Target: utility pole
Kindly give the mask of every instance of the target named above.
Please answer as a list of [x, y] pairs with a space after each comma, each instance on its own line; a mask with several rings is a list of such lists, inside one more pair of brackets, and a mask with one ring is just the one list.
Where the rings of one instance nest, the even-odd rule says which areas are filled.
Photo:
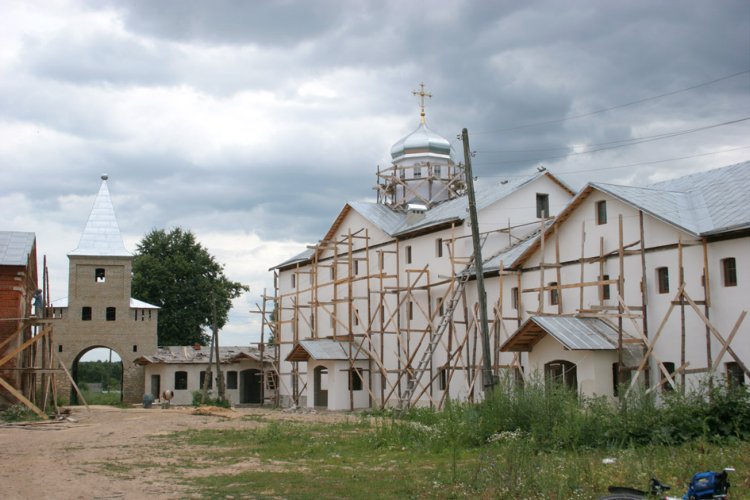
[[476, 279], [480, 313], [480, 321], [483, 357], [483, 367], [482, 376], [485, 395], [491, 392], [495, 384], [495, 380], [492, 370], [491, 352], [489, 340], [486, 293], [484, 285], [482, 260], [476, 204], [471, 165], [471, 156], [467, 129], [463, 128], [461, 137], [463, 142], [465, 165], [465, 173], [467, 185], [468, 201], [472, 238]]
[[214, 342], [215, 337], [212, 335], [209, 351], [209, 360], [207, 368], [205, 373], [203, 382], [202, 387], [202, 396], [201, 403], [205, 404], [208, 400], [208, 391], [209, 385], [212, 379], [212, 366], [213, 362]]
[[225, 388], [224, 379], [221, 371], [220, 362], [220, 356], [218, 332], [216, 308], [216, 298], [212, 295], [213, 335], [215, 350], [216, 376], [217, 381], [218, 397], [221, 400], [225, 400]]

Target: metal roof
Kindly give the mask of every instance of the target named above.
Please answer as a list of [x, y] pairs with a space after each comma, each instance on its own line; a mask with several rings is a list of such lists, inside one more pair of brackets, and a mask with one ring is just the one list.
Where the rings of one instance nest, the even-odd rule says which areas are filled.
[[599, 318], [587, 318], [564, 316], [531, 316], [506, 340], [500, 348], [501, 351], [528, 352], [547, 334], [552, 336], [567, 349], [574, 350], [612, 350], [617, 349], [618, 341], [618, 332], [608, 323]]
[[433, 153], [442, 156], [450, 156], [450, 142], [446, 139], [428, 128], [425, 123], [421, 123], [414, 131], [402, 138], [393, 145], [391, 149], [391, 155], [394, 160], [411, 153]]
[[750, 227], [750, 198], [747, 194], [750, 190], [750, 161], [653, 184], [648, 187], [637, 187], [619, 186], [601, 183], [590, 183], [593, 187], [618, 198], [647, 212], [653, 216], [696, 235], [706, 235]]
[[[196, 350], [193, 346], [166, 346], [157, 348], [157, 353], [153, 355], [145, 355], [136, 359], [135, 362], [141, 365], [154, 364], [207, 364], [211, 357], [210, 349], [206, 346], [201, 346], [200, 350]], [[238, 362], [244, 359], [251, 359], [259, 362], [261, 358], [260, 351], [256, 348], [251, 347], [229, 346], [219, 346], [219, 353], [220, 362], [225, 364]], [[268, 355], [264, 356], [268, 359]]]
[[300, 340], [298, 344], [287, 357], [287, 361], [291, 360], [298, 361], [306, 361], [311, 358], [317, 361], [328, 360], [349, 360], [349, 349], [358, 361], [367, 359], [366, 353], [361, 350], [357, 353], [358, 345], [345, 341], [338, 341], [331, 339], [307, 339]]
[[0, 231], [0, 265], [15, 266], [26, 266], [33, 248], [35, 240], [35, 233], [30, 232]]
[[131, 252], [126, 251], [115, 214], [107, 184], [108, 175], [102, 175], [102, 182], [89, 217], [77, 248], [67, 255], [74, 256], [131, 256]]

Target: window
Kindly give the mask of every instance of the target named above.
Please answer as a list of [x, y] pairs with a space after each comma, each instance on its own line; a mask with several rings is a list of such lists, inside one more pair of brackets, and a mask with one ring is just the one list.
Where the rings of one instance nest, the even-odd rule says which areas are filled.
[[405, 169], [403, 168], [399, 168], [399, 176], [401, 179], [405, 179]]
[[186, 371], [176, 371], [174, 377], [174, 386], [175, 390], [187, 390], [188, 384], [188, 375]]
[[436, 241], [436, 257], [442, 257], [443, 255], [443, 239], [441, 238], [437, 238]]
[[728, 362], [724, 365], [726, 366], [727, 382], [730, 388], [737, 388], [741, 387], [745, 385], [745, 375], [740, 365], [736, 362]]
[[408, 318], [409, 320], [413, 320], [414, 305], [413, 301], [409, 301], [408, 304]]
[[95, 271], [95, 281], [98, 283], [103, 283], [106, 281], [105, 274], [105, 269], [103, 268], [96, 268]]
[[291, 280], [291, 286], [292, 288], [296, 288], [296, 274], [292, 273], [290, 278]]
[[557, 282], [550, 282], [548, 287], [551, 287], [549, 291], [549, 301], [550, 305], [558, 305], [559, 303], [559, 295], [557, 287]]
[[564, 360], [556, 360], [545, 364], [545, 378], [548, 385], [555, 384], [559, 384], [570, 389], [577, 391], [577, 369], [575, 364]]
[[447, 370], [444, 368], [439, 368], [438, 373], [438, 378], [439, 390], [446, 390], [447, 386]]
[[114, 307], [107, 307], [106, 310], [106, 320], [109, 321], [115, 321], [116, 319], [116, 308]]
[[[670, 392], [674, 390], [674, 388], [669, 382], [663, 372], [662, 373], [660, 369], [660, 379], [661, 383], [662, 391], [666, 392]], [[674, 381], [675, 371], [675, 364], [672, 362], [664, 362], [663, 364], [665, 368], [670, 375]]]
[[353, 324], [356, 326], [360, 325], [359, 324], [359, 313], [358, 309], [355, 309], [353, 313]]
[[336, 269], [335, 265], [332, 264], [331, 268], [330, 266], [330, 278], [331, 280], [335, 280], [336, 278]]
[[363, 388], [363, 382], [362, 369], [358, 368], [353, 368], [349, 370], [349, 384], [348, 389], [352, 391], [361, 391]]
[[92, 308], [89, 306], [83, 306], [82, 308], [81, 317], [82, 321], [90, 321], [92, 318]]
[[519, 291], [518, 287], [513, 287], [511, 290], [511, 301], [512, 307], [514, 310], [518, 310], [519, 306]]
[[[610, 298], [610, 285], [608, 284], [604, 284], [600, 286], [601, 299], [604, 300], [609, 300]], [[609, 275], [604, 275], [601, 277], [601, 281], [607, 281], [610, 279]]]
[[63, 352], [63, 345], [61, 344], [59, 345], [58, 346], [58, 351], [59, 353]]
[[236, 389], [237, 387], [237, 372], [233, 370], [227, 372], [227, 389]]
[[358, 275], [359, 273], [359, 262], [358, 260], [354, 260], [353, 263], [353, 271], [354, 275]]
[[435, 165], [434, 168], [434, 173], [435, 177], [440, 178], [441, 174], [441, 165]]
[[[619, 372], [619, 362], [612, 363], [613, 396], [619, 397], [619, 391], [620, 387], [628, 387], [631, 381], [632, 372], [628, 370], [623, 371], [621, 375]], [[618, 377], [621, 377], [619, 384], [618, 383]]]
[[549, 195], [544, 193], [536, 193], [536, 213], [537, 218], [549, 217]]
[[[204, 385], [207, 371], [201, 371], [200, 374], [199, 381], [199, 385], [200, 389], [202, 389]], [[208, 383], [208, 387], [210, 390], [213, 386], [213, 377], [209, 377]]]
[[606, 200], [602, 200], [595, 203], [596, 215], [596, 222], [598, 225], [607, 224], [607, 215]]
[[407, 265], [412, 263], [412, 247], [410, 246], [406, 246], [405, 251], [405, 255]]
[[437, 301], [439, 316], [443, 316], [445, 312], [444, 307], [444, 299], [442, 298], [437, 298]]
[[385, 261], [384, 253], [383, 251], [379, 251], [378, 256], [378, 267], [380, 271], [383, 271], [384, 269], [384, 259]]
[[737, 277], [736, 262], [735, 258], [726, 258], [721, 260], [722, 267], [722, 271], [723, 283], [725, 287], [737, 286]]
[[656, 269], [657, 277], [658, 289], [658, 293], [663, 294], [669, 292], [669, 275], [667, 267], [661, 267]]
[[414, 167], [413, 172], [413, 177], [416, 178], [421, 178], [421, 172], [422, 174], [421, 167]]
[[138, 348], [137, 345], [133, 345], [132, 347], [132, 351], [135, 352], [137, 352]]

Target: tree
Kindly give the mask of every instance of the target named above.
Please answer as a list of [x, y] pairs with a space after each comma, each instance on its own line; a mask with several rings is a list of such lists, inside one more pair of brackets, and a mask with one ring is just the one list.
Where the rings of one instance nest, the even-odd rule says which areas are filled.
[[206, 345], [211, 337], [204, 331], [213, 325], [212, 301], [216, 302], [217, 328], [224, 327], [232, 305], [231, 300], [249, 290], [247, 286], [230, 280], [223, 274], [223, 268], [196, 239], [192, 232], [177, 227], [169, 232], [162, 230], [151, 230], [138, 245], [133, 264], [132, 295], [136, 298], [161, 307], [158, 318], [158, 345], [191, 345], [197, 343]]

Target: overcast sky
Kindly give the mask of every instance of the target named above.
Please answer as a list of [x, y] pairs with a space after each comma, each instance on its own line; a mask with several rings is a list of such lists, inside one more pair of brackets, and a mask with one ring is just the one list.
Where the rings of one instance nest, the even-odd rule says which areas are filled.
[[154, 228], [182, 227], [191, 231], [225, 267], [228, 278], [250, 285], [251, 291], [237, 301], [221, 342], [239, 345], [258, 340], [259, 318], [249, 312], [274, 285], [268, 269], [320, 239], [346, 200], [373, 200], [376, 167], [389, 165], [390, 146], [418, 125], [418, 101], [411, 93], [422, 81], [433, 96], [427, 103], [428, 126], [453, 142], [456, 161], [464, 157], [456, 136], [466, 126], [475, 153], [474, 170], [481, 183], [529, 173], [542, 164], [577, 190], [588, 181], [642, 184], [750, 159], [750, 4], [747, 0], [685, 1], [356, 1], [73, 1], [0, 1], [0, 229], [36, 232], [39, 256], [47, 255], [53, 299], [67, 296], [67, 253], [76, 247], [105, 171], [126, 245], [132, 252], [142, 236]]

